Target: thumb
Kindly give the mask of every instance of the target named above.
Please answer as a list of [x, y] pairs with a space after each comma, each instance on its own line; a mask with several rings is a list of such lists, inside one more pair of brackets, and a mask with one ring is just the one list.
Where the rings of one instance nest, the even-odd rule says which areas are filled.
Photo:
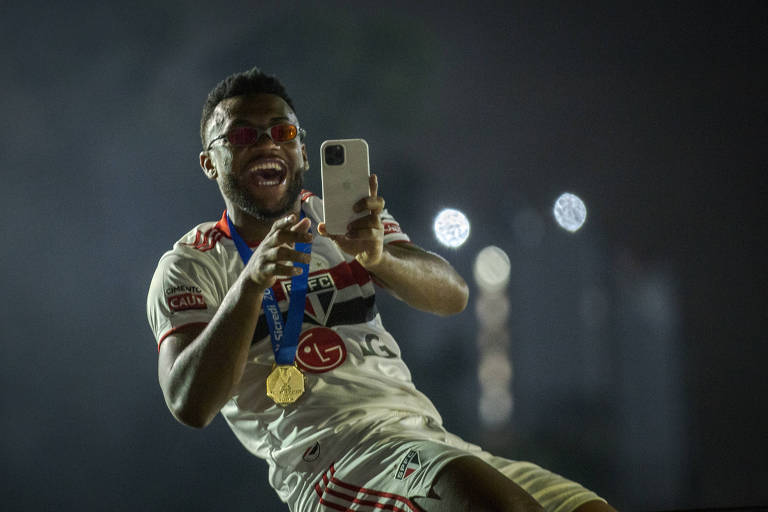
[[306, 217], [300, 221], [292, 226], [291, 225], [290, 231], [302, 233], [307, 233], [311, 225], [311, 220], [307, 217]]

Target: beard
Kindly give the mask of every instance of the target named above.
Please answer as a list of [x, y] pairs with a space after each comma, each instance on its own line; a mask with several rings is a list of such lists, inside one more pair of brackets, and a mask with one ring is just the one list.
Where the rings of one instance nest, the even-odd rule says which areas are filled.
[[256, 219], [268, 221], [273, 221], [284, 216], [292, 211], [303, 187], [303, 173], [297, 171], [288, 183], [288, 187], [282, 200], [276, 207], [269, 209], [258, 203], [251, 195], [248, 190], [239, 183], [234, 175], [230, 173], [220, 175], [220, 186], [224, 195], [240, 209]]

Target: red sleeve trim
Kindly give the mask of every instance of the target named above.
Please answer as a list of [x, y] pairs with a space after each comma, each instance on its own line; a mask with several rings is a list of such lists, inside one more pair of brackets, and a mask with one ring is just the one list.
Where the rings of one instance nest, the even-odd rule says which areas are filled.
[[386, 235], [394, 233], [402, 233], [402, 230], [398, 222], [393, 222], [383, 221], [384, 234]]
[[175, 333], [186, 327], [194, 325], [202, 325], [204, 326], [208, 324], [208, 322], [190, 322], [176, 327], [169, 330], [162, 335], [158, 341], [158, 351], [159, 353], [161, 343], [170, 335]]

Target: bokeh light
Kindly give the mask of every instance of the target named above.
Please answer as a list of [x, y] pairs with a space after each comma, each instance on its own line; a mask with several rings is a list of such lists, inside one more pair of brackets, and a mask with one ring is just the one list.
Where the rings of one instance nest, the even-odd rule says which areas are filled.
[[505, 287], [509, 279], [511, 266], [510, 261], [506, 253], [501, 249], [495, 246], [488, 246], [481, 250], [476, 257], [474, 264], [474, 276], [477, 283], [480, 287], [490, 291], [494, 291], [499, 290]]
[[580, 229], [583, 225], [586, 219], [587, 212], [584, 202], [577, 196], [571, 193], [563, 193], [556, 200], [553, 210], [556, 221], [560, 226], [570, 232], [574, 232]]
[[441, 211], [434, 220], [434, 232], [439, 242], [446, 246], [454, 248], [461, 246], [468, 238], [470, 231], [470, 225], [466, 216], [459, 210], [447, 208]]

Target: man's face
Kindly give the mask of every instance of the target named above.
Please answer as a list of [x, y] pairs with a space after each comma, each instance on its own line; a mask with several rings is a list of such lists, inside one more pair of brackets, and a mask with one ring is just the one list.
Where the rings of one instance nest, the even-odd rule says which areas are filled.
[[[274, 220], [292, 211], [295, 206], [303, 184], [303, 175], [307, 161], [306, 149], [297, 136], [293, 141], [273, 143], [268, 136], [263, 134], [256, 143], [246, 146], [233, 146], [225, 139], [214, 142], [210, 150], [201, 153], [201, 164], [210, 179], [216, 179], [229, 208], [236, 208], [256, 218], [264, 220]], [[278, 96], [271, 94], [256, 94], [225, 99], [217, 105], [208, 123], [207, 134], [209, 141], [228, 132], [233, 127], [244, 125], [263, 129], [278, 123], [287, 122], [298, 126], [298, 119], [286, 102]]]

